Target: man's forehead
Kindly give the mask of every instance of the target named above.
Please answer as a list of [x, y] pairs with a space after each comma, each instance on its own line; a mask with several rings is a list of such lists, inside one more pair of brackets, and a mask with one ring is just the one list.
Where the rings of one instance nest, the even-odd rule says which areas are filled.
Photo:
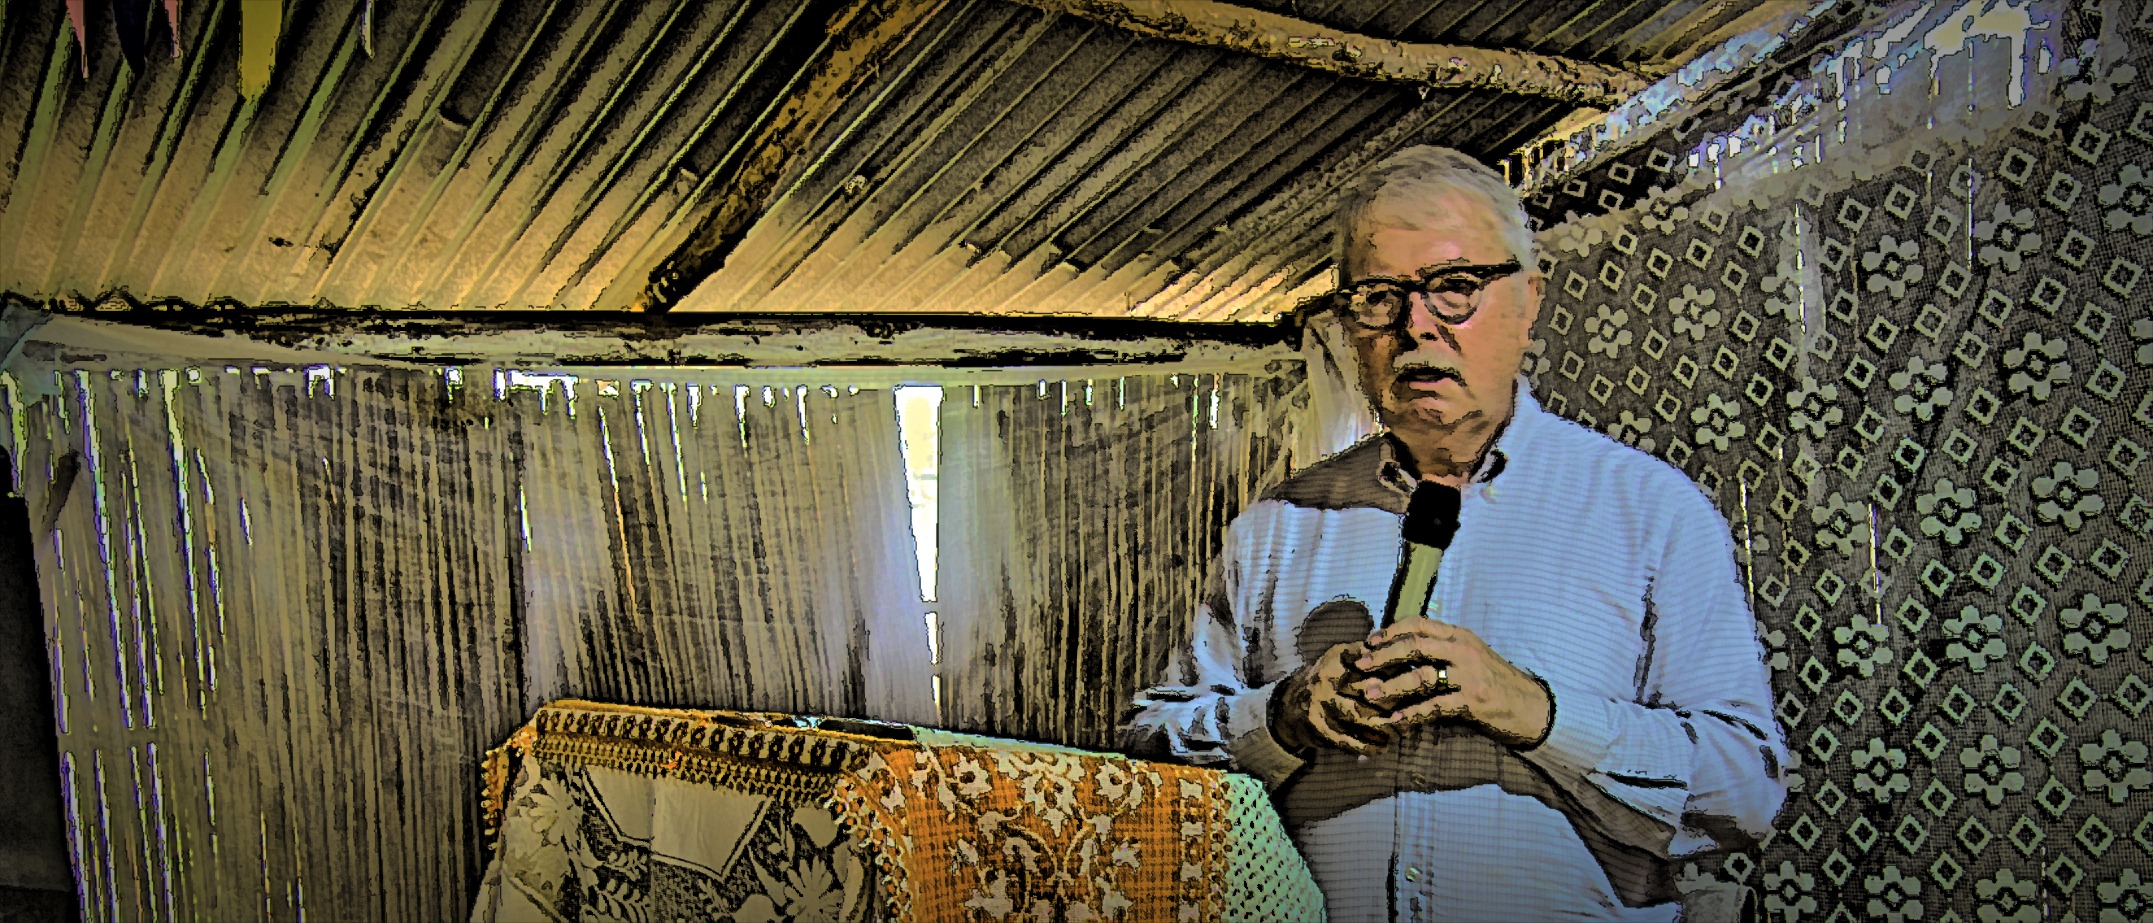
[[1492, 205], [1480, 196], [1452, 188], [1415, 195], [1394, 194], [1377, 197], [1361, 209], [1356, 223], [1362, 231], [1383, 227], [1430, 231], [1447, 230], [1500, 233], [1502, 222]]
[[1460, 266], [1489, 264], [1508, 259], [1510, 254], [1499, 225], [1494, 222], [1441, 217], [1423, 221], [1383, 221], [1372, 215], [1357, 227], [1346, 248], [1347, 270], [1355, 275], [1375, 270], [1387, 275], [1405, 274], [1429, 275]]

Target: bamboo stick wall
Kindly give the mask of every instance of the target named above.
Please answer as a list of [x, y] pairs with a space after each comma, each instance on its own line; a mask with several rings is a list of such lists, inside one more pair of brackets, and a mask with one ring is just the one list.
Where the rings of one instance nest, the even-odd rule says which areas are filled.
[[[827, 384], [802, 373], [672, 370], [445, 374], [444, 369], [193, 361], [31, 344], [28, 359], [47, 372], [0, 376], [36, 545], [71, 839], [86, 919], [455, 918], [463, 916], [482, 860], [475, 761], [545, 701], [559, 697], [877, 717], [1102, 746], [1129, 695], [1162, 663], [1225, 518], [1280, 469], [1299, 374], [1141, 372], [1092, 379], [1092, 405], [1076, 380], [1065, 417], [1060, 386], [997, 384], [950, 386], [943, 404], [942, 663], [931, 664], [890, 384]], [[949, 697], [938, 715], [931, 684], [938, 669]]]

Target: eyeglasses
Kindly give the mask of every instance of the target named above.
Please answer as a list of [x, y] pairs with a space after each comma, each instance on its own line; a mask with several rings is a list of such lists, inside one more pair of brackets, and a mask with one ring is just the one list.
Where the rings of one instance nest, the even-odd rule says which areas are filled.
[[1309, 307], [1313, 311], [1336, 310], [1362, 327], [1379, 330], [1388, 329], [1397, 324], [1407, 310], [1413, 295], [1421, 294], [1437, 319], [1447, 324], [1462, 324], [1474, 314], [1487, 287], [1520, 271], [1522, 267], [1518, 261], [1512, 260], [1497, 264], [1454, 267], [1422, 280], [1378, 278], [1366, 280], [1317, 298]]

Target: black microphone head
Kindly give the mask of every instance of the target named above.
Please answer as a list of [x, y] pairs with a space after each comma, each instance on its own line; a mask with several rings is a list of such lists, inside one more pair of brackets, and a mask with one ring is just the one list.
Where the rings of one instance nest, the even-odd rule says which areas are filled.
[[1446, 550], [1458, 529], [1461, 498], [1460, 491], [1452, 487], [1424, 480], [1418, 484], [1411, 496], [1405, 516], [1402, 534], [1406, 541]]

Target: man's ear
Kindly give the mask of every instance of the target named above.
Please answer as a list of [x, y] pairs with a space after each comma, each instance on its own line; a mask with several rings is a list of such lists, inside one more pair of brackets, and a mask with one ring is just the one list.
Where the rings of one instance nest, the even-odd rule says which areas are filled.
[[1545, 286], [1545, 276], [1536, 268], [1530, 271], [1526, 279], [1528, 295], [1524, 308], [1526, 334], [1529, 339], [1532, 328], [1537, 322]]

